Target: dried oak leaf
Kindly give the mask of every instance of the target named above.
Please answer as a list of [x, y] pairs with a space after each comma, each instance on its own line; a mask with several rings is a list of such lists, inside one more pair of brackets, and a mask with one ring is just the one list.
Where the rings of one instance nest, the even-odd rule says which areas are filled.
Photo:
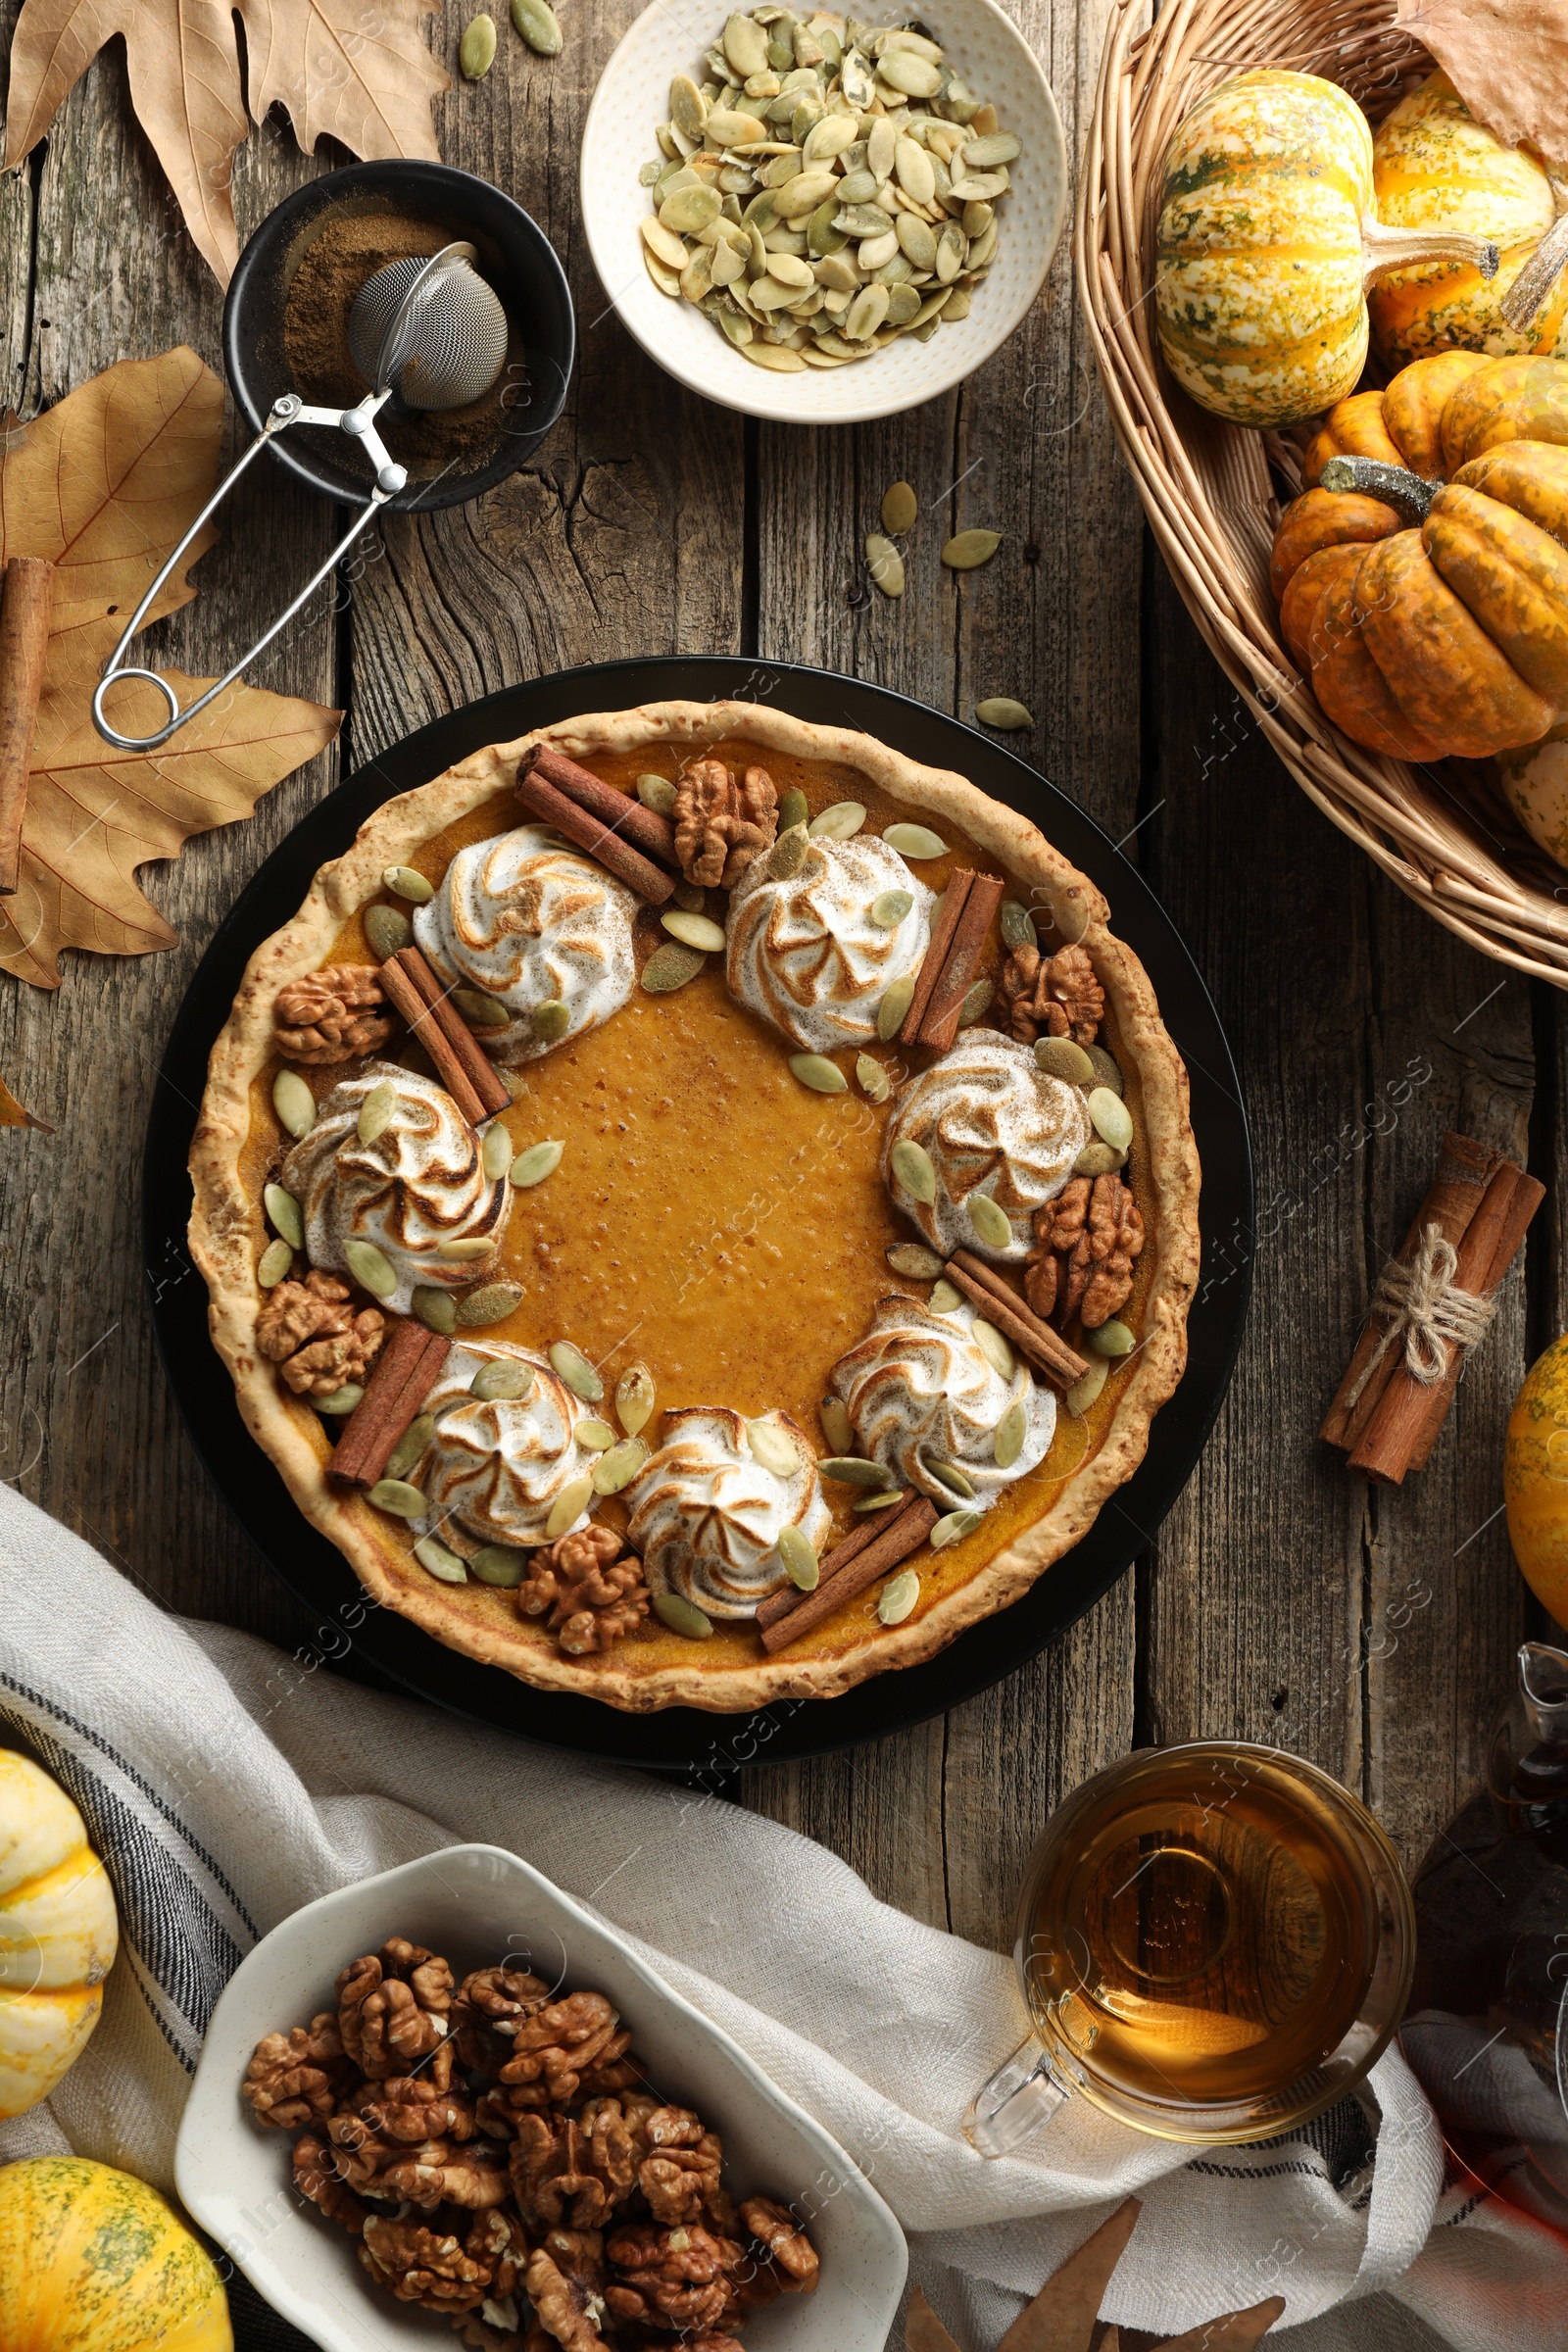
[[[181, 346], [150, 360], [119, 363], [23, 427], [11, 416], [0, 423], [0, 564], [19, 554], [45, 557], [58, 566], [23, 832], [18, 893], [0, 904], [0, 968], [42, 989], [60, 985], [59, 953], [66, 946], [110, 954], [146, 954], [174, 945], [176, 935], [136, 887], [136, 867], [176, 856], [187, 837], [249, 815], [262, 795], [331, 743], [341, 714], [313, 703], [238, 684], [151, 756], [116, 752], [97, 735], [88, 707], [97, 677], [146, 586], [210, 495], [218, 477], [223, 404], [221, 385], [193, 351]], [[124, 731], [150, 731], [168, 717], [161, 695], [134, 681], [112, 696], [110, 715]], [[176, 573], [150, 611], [149, 621], [189, 603], [196, 591]], [[208, 684], [168, 669], [164, 674], [184, 708]], [[209, 527], [191, 547], [187, 569], [217, 537]], [[14, 48], [11, 122], [19, 120]]]
[[1558, 169], [1568, 167], [1568, 19], [1559, 0], [1398, 0], [1396, 23], [1429, 50], [1458, 90], [1470, 112], [1510, 148], [1531, 140]]
[[420, 37], [420, 21], [436, 0], [383, 0], [369, 18], [357, 0], [25, 0], [12, 46], [5, 167], [14, 168], [47, 132], [64, 98], [114, 34], [124, 37], [131, 103], [176, 196], [193, 241], [224, 285], [239, 254], [231, 198], [232, 159], [248, 132], [234, 24], [235, 9], [244, 24], [251, 115], [260, 123], [275, 103], [288, 110], [301, 148], [311, 153], [326, 133], [364, 160], [410, 156], [440, 161], [429, 103], [451, 84]]
[[0, 1127], [30, 1128], [46, 1133], [57, 1132], [51, 1125], [26, 1109], [12, 1093], [4, 1080], [0, 1077]]

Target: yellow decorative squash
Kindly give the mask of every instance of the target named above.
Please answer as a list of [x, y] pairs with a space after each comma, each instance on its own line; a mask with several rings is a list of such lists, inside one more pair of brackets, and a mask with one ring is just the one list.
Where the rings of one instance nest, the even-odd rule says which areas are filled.
[[1374, 193], [1381, 221], [1412, 230], [1460, 229], [1493, 240], [1500, 250], [1499, 266], [1491, 280], [1462, 259], [1431, 260], [1382, 275], [1368, 296], [1373, 347], [1393, 370], [1439, 350], [1460, 348], [1498, 357], [1525, 355], [1568, 358], [1568, 270], [1563, 271], [1523, 333], [1504, 318], [1501, 303], [1558, 216], [1551, 183], [1541, 162], [1529, 149], [1508, 149], [1473, 118], [1446, 74], [1435, 74], [1401, 101], [1378, 127], [1373, 150]]
[[1497, 755], [1497, 764], [1506, 800], [1530, 836], [1561, 865], [1568, 869], [1568, 722], [1558, 724], [1539, 743]]
[[1226, 81], [1202, 99], [1176, 130], [1166, 157], [1156, 238], [1155, 306], [1161, 347], [1172, 375], [1200, 405], [1244, 425], [1276, 426], [1318, 415], [1353, 391], [1369, 346], [1365, 288], [1375, 274], [1437, 255], [1460, 256], [1495, 269], [1495, 251], [1474, 235], [1388, 229], [1373, 215], [1372, 134], [1365, 117], [1346, 92], [1324, 78], [1264, 68]]
[[1518, 1564], [1531, 1590], [1559, 1623], [1568, 1627], [1568, 1338], [1556, 1341], [1530, 1369], [1517, 1397], [1508, 1423], [1504, 1462], [1504, 1491], [1510, 1539]]
[[[103, 1981], [117, 1953], [118, 1924], [114, 1899], [103, 1864], [87, 1845], [85, 1828], [76, 1807], [53, 1780], [26, 1756], [0, 1748], [0, 2118], [18, 2115], [47, 2096], [79, 2054], [99, 2018]], [[8, 2339], [0, 2332], [0, 2346], [11, 2352]]]
[[233, 2340], [222, 2283], [203, 2247], [151, 2186], [124, 2173], [81, 2158], [27, 2159], [0, 2170], [0, 2344], [6, 2352], [232, 2352]]

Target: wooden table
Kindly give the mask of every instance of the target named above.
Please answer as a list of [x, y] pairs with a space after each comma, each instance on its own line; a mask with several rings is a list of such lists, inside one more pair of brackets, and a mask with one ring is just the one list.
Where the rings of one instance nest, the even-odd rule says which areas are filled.
[[[1128, 846], [1189, 941], [1232, 1036], [1256, 1142], [1259, 1226], [1234, 1236], [1209, 1280], [1255, 1279], [1249, 1334], [1229, 1398], [1191, 1487], [1120, 1585], [1046, 1654], [945, 1719], [850, 1754], [735, 1779], [740, 1799], [825, 1841], [896, 1905], [987, 1944], [1004, 1945], [1024, 1854], [1060, 1792], [1133, 1744], [1213, 1734], [1284, 1742], [1364, 1793], [1411, 1861], [1482, 1777], [1485, 1738], [1530, 1614], [1499, 1514], [1503, 1416], [1528, 1361], [1562, 1327], [1562, 1193], [1553, 1192], [1430, 1466], [1404, 1493], [1368, 1494], [1313, 1439], [1367, 1304], [1370, 1278], [1425, 1188], [1442, 1129], [1454, 1123], [1551, 1175], [1563, 1152], [1563, 1000], [1466, 951], [1383, 882], [1276, 765], [1196, 635], [1149, 543], [1098, 394], [1063, 245], [1035, 317], [960, 394], [857, 432], [759, 426], [680, 393], [621, 331], [585, 258], [574, 192], [578, 133], [597, 74], [638, 0], [564, 0], [564, 55], [540, 62], [505, 26], [493, 74], [437, 106], [446, 156], [516, 193], [569, 266], [582, 344], [569, 410], [528, 470], [475, 505], [387, 525], [377, 559], [265, 663], [259, 679], [347, 709], [341, 745], [232, 826], [141, 877], [181, 937], [177, 950], [132, 961], [70, 956], [56, 996], [0, 981], [0, 1073], [59, 1133], [0, 1137], [0, 1470], [176, 1610], [232, 1621], [293, 1647], [313, 1629], [231, 1524], [182, 1434], [154, 1352], [138, 1242], [139, 1154], [164, 1040], [197, 958], [246, 878], [339, 775], [441, 711], [540, 671], [636, 653], [728, 650], [857, 672], [967, 717], [986, 694], [1018, 696], [1037, 715], [1018, 747]], [[0, 294], [12, 401], [27, 415], [113, 361], [188, 340], [218, 367], [220, 292], [195, 257], [127, 104], [119, 46], [70, 97], [45, 152], [0, 185]], [[334, 515], [266, 464], [250, 474], [190, 610], [152, 635], [157, 656], [211, 675], [330, 543]], [[1104, 9], [1021, 4], [1075, 138], [1086, 120]], [[886, 484], [904, 475], [928, 503], [901, 604], [872, 590], [859, 552]], [[236, 189], [242, 234], [317, 168], [272, 122], [241, 153]], [[1005, 532], [1002, 555], [959, 585], [936, 562], [946, 532], [973, 523]], [[466, 8], [453, 2], [431, 35], [452, 71]]]

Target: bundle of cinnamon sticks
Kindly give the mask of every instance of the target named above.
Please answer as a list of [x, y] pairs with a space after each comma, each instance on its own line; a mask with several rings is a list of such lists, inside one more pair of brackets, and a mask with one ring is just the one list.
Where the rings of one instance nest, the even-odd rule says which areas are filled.
[[959, 867], [950, 875], [900, 1035], [904, 1046], [923, 1045], [945, 1053], [955, 1043], [963, 1004], [1004, 889], [1001, 879]]
[[533, 745], [521, 754], [514, 782], [515, 795], [527, 811], [558, 830], [650, 905], [662, 906], [673, 893], [676, 881], [665, 865], [680, 873], [673, 829], [668, 820], [547, 745]]
[[[1324, 1440], [1348, 1454], [1349, 1467], [1376, 1483], [1396, 1485], [1428, 1461], [1458, 1384], [1465, 1348], [1440, 1336], [1429, 1348], [1429, 1369], [1443, 1368], [1428, 1382], [1412, 1370], [1399, 1309], [1386, 1299], [1378, 1299], [1319, 1433]], [[1397, 1268], [1412, 1269], [1435, 1236], [1455, 1253], [1448, 1286], [1467, 1298], [1489, 1303], [1500, 1288], [1545, 1189], [1506, 1158], [1462, 1134], [1445, 1134], [1436, 1173], [1395, 1262]]]

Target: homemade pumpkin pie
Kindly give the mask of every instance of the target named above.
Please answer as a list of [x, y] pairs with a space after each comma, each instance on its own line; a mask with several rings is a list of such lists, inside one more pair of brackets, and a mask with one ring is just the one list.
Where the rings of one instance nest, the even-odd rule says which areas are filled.
[[1020, 1595], [1074, 1544], [1144, 1455], [1151, 1420], [1181, 1378], [1198, 1258], [1198, 1174], [1185, 1073], [1145, 975], [1096, 888], [1016, 811], [868, 738], [746, 704], [669, 704], [581, 717], [477, 755], [382, 808], [254, 957], [214, 1053], [192, 1152], [192, 1247], [247, 1427], [371, 1595], [452, 1647], [532, 1683], [640, 1712], [684, 1703], [720, 1711], [841, 1692], [869, 1676], [918, 1661]]

